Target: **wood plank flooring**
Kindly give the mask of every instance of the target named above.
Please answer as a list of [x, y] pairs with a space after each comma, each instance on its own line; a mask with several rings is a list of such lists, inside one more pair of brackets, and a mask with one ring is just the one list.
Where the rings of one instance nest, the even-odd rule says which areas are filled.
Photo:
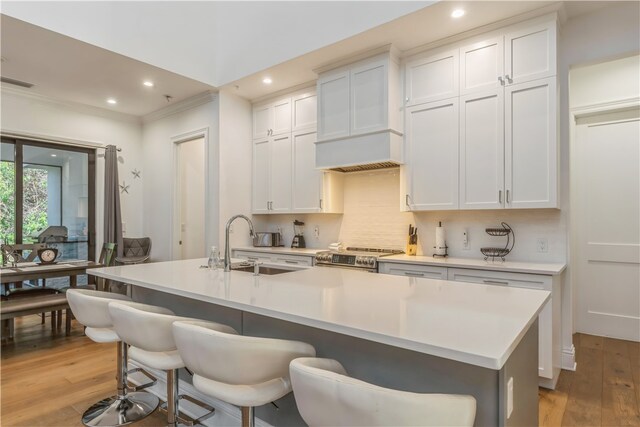
[[[16, 340], [2, 346], [0, 369], [0, 426], [81, 426], [80, 415], [93, 403], [115, 393], [115, 344], [95, 344], [83, 334], [82, 327], [74, 321], [71, 336], [66, 337], [63, 331], [53, 333], [48, 322], [42, 326], [37, 315], [16, 319]], [[556, 390], [539, 389], [539, 418], [541, 426], [640, 426], [640, 343], [576, 334], [574, 338], [578, 368], [576, 372], [562, 371]], [[165, 415], [157, 412], [133, 426], [137, 427], [165, 425]]]
[[640, 343], [580, 334], [575, 334], [574, 339], [577, 367], [576, 372], [562, 371], [556, 390], [539, 389], [539, 421], [541, 426], [640, 426]]

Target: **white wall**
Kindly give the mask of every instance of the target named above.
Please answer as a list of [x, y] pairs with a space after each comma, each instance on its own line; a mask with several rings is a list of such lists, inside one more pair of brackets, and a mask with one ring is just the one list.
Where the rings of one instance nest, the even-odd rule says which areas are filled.
[[[222, 255], [224, 250], [225, 224], [230, 217], [237, 214], [243, 214], [250, 217], [251, 207], [252, 161], [252, 108], [250, 103], [246, 100], [233, 94], [231, 91], [224, 90], [219, 93], [219, 150], [220, 156], [219, 167], [220, 185], [219, 192], [220, 196], [219, 217], [219, 239], [218, 246]], [[234, 224], [233, 231], [230, 235], [231, 247], [251, 245], [247, 223], [238, 219]]]
[[173, 206], [180, 206], [174, 203], [173, 190], [176, 177], [175, 170], [175, 146], [174, 139], [184, 134], [206, 129], [208, 133], [208, 154], [207, 165], [209, 172], [209, 179], [206, 185], [209, 193], [209, 202], [205, 207], [205, 240], [208, 247], [218, 242], [218, 137], [218, 103], [214, 94], [196, 97], [201, 101], [183, 110], [179, 105], [191, 105], [192, 100], [172, 106], [165, 116], [161, 111], [145, 118], [143, 128], [142, 145], [144, 188], [142, 199], [144, 217], [143, 226], [145, 235], [151, 237], [153, 244], [152, 261], [164, 261], [172, 259]]
[[[130, 185], [129, 194], [121, 195], [122, 216], [127, 228], [127, 236], [138, 236], [143, 234], [142, 217], [142, 197], [143, 193], [142, 180], [132, 181], [131, 169], [142, 169], [142, 152], [140, 143], [142, 135], [141, 125], [137, 118], [100, 109], [56, 101], [32, 95], [25, 91], [2, 88], [1, 96], [1, 130], [56, 138], [69, 139], [104, 144], [114, 144], [121, 148], [119, 168], [120, 181], [124, 180]], [[98, 157], [96, 163], [96, 229], [97, 233], [96, 248], [101, 249], [103, 238], [104, 159]], [[99, 149], [97, 154], [104, 154], [104, 150]]]

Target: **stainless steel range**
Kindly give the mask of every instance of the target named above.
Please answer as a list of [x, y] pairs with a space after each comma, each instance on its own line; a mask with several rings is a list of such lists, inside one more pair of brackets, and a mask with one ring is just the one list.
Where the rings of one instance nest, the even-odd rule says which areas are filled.
[[325, 266], [358, 269], [373, 272], [378, 272], [378, 259], [382, 257], [405, 253], [400, 250], [372, 248], [347, 247], [345, 251], [332, 251], [330, 250], [317, 253], [315, 259], [316, 266]]

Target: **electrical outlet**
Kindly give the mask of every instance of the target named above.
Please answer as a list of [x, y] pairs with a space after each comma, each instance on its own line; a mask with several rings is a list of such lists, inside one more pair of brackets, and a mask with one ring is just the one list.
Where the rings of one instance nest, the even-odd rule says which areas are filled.
[[463, 246], [463, 250], [468, 250], [470, 249], [468, 235], [468, 231], [469, 230], [465, 229], [463, 231], [463, 238], [462, 242]]
[[320, 234], [319, 230], [319, 226], [316, 225], [314, 228], [314, 235], [316, 239], [319, 239]]
[[542, 253], [547, 253], [548, 251], [548, 240], [545, 238], [538, 238], [537, 241], [537, 252]]

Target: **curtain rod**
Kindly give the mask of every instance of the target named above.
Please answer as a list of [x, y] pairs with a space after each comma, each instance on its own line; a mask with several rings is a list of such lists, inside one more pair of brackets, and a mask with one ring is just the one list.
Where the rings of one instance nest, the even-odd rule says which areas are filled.
[[[68, 145], [78, 147], [96, 149], [106, 149], [108, 146], [101, 143], [94, 143], [60, 137], [49, 137], [41, 135], [31, 134], [22, 132], [0, 131], [0, 136], [4, 137], [24, 139], [38, 142], [42, 142], [63, 145]], [[123, 148], [116, 147], [117, 152], [121, 152]]]

